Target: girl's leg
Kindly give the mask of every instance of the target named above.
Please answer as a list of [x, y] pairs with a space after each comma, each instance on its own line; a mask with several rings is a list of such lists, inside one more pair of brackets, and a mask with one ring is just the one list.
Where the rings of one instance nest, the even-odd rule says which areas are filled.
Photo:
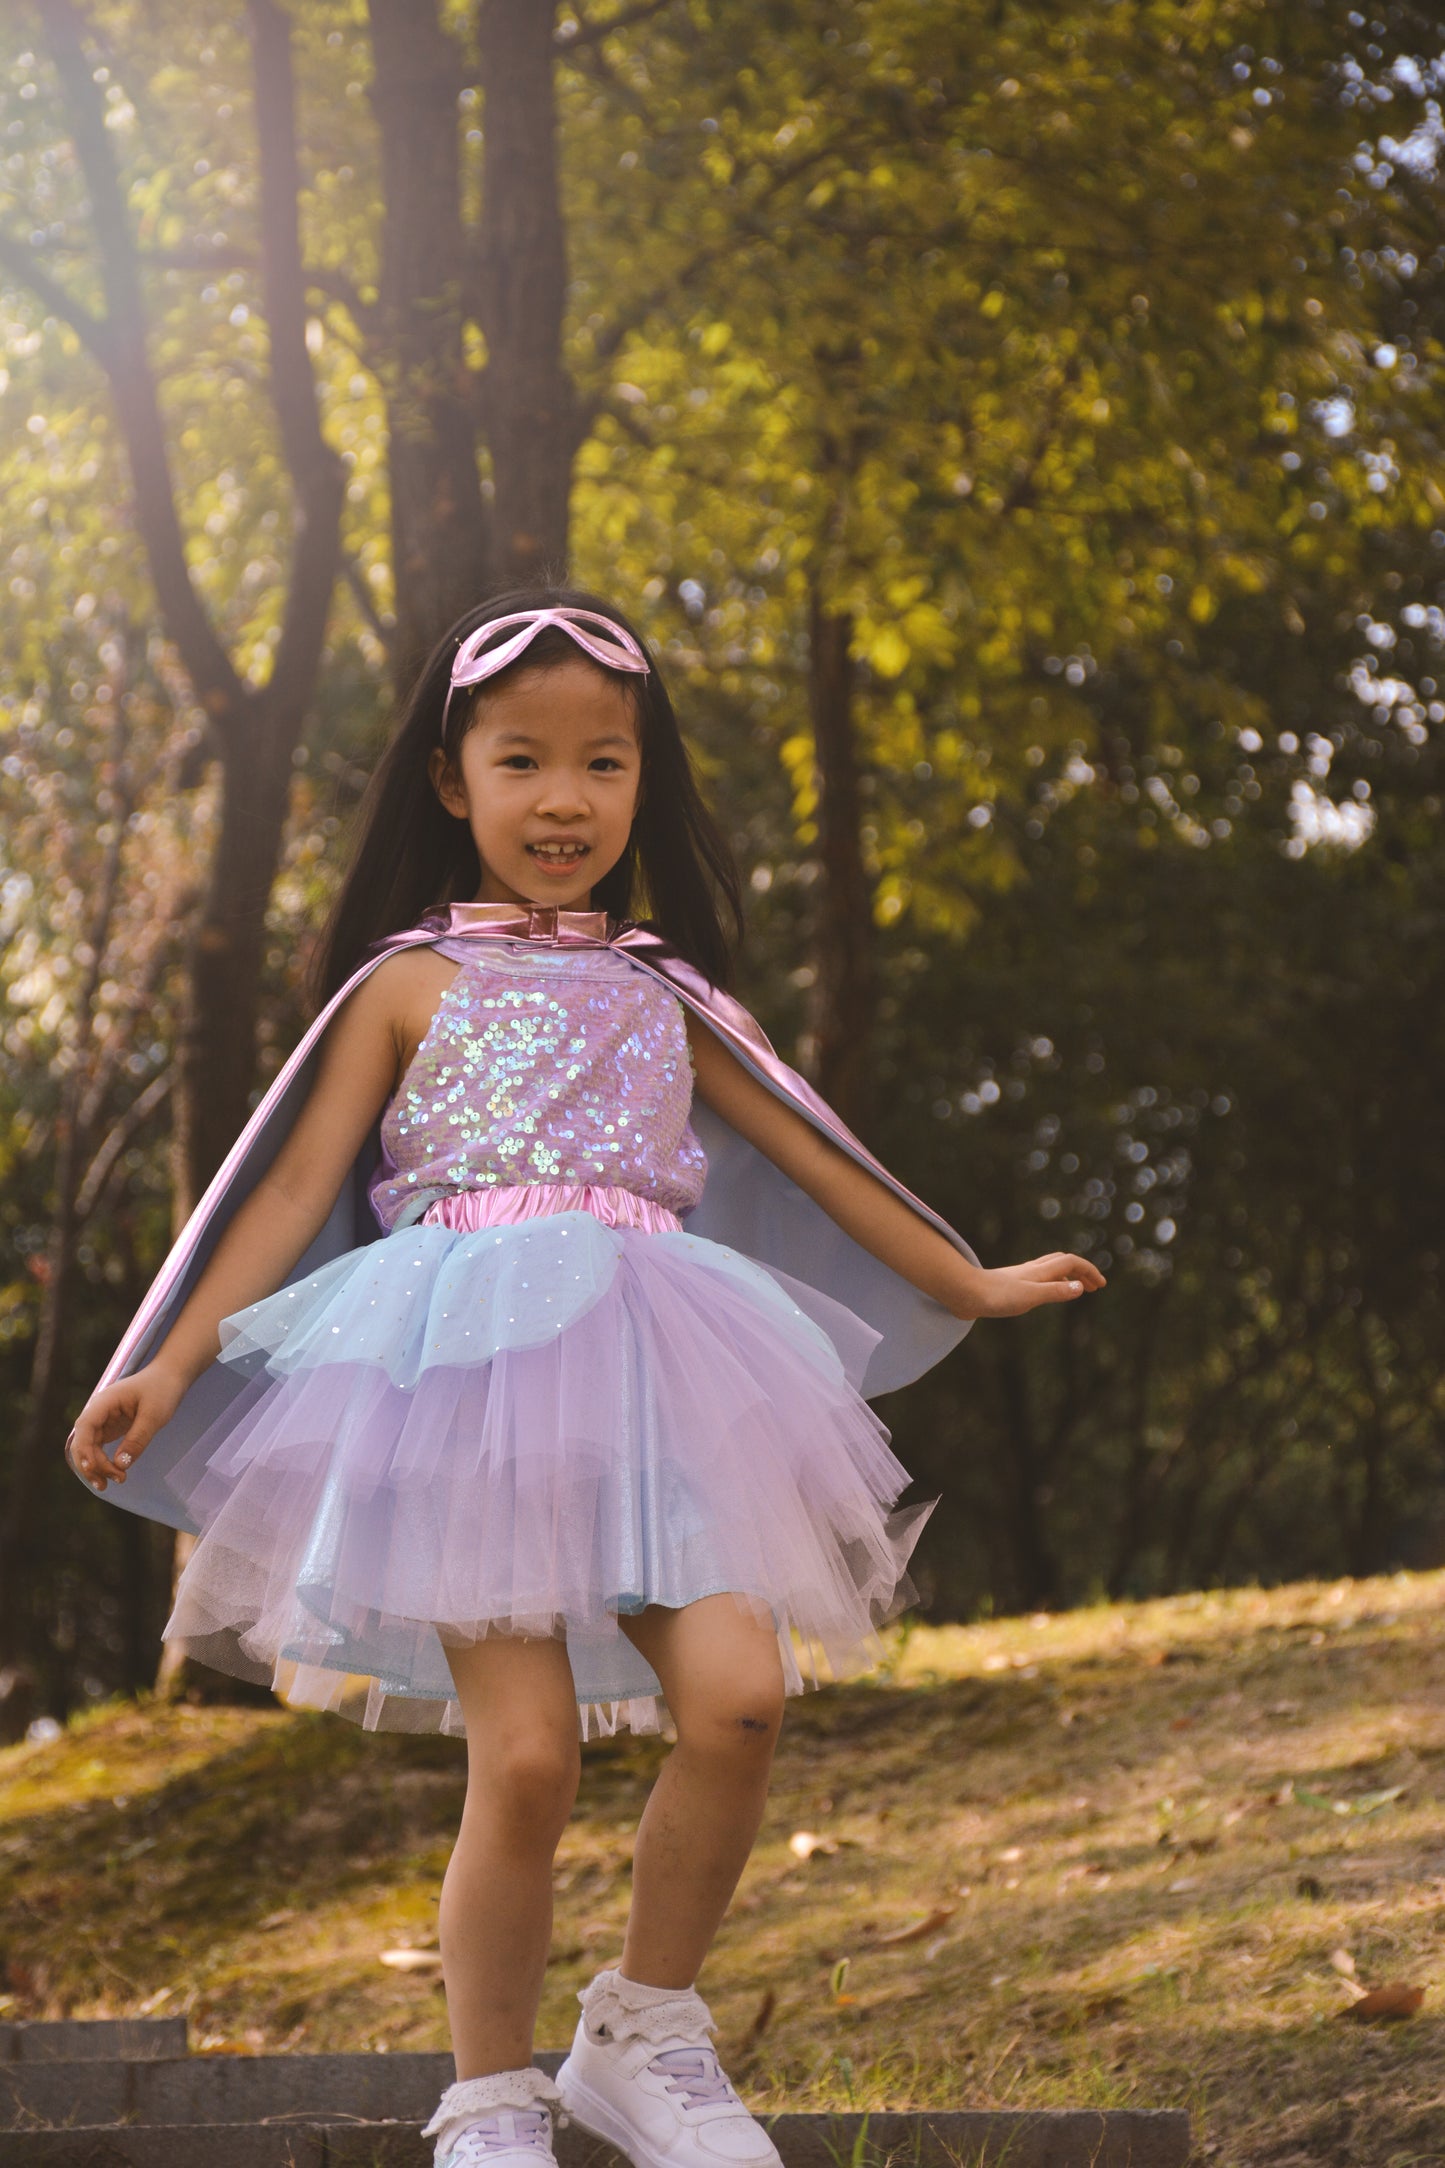
[[490, 1635], [474, 1645], [446, 1649], [467, 1731], [468, 1784], [461, 1826], [440, 1894], [440, 1938], [447, 2003], [458, 2081], [530, 2066], [534, 2028], [552, 1932], [552, 1867], [557, 1846], [574, 1804], [580, 1773], [579, 1725], [573, 1678], [564, 1641]]
[[701, 1968], [756, 1838], [765, 1804], [784, 1700], [782, 1665], [775, 1628], [756, 1619], [727, 1595], [716, 1595], [675, 1610], [655, 1605], [619, 1622], [656, 1672], [678, 1731], [678, 1740], [657, 1779], [640, 1822], [634, 1852], [631, 1911], [620, 1969], [627, 1979], [659, 1987], [690, 1987]]

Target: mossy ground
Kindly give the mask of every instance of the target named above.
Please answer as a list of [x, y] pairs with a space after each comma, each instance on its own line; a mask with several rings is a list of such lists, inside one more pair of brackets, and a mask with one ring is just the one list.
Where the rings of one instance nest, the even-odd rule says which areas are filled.
[[[1210, 1595], [963, 1628], [893, 1630], [885, 1675], [790, 1702], [765, 1829], [700, 1984], [719, 2021], [723, 2055], [755, 2106], [1060, 2105], [1188, 2106], [1210, 2168], [1393, 2168], [1445, 2161], [1445, 1645], [1445, 1573]], [[465, 1782], [459, 1743], [366, 1735], [339, 1719], [270, 1711], [131, 1705], [96, 1709], [56, 1740], [0, 1753], [0, 2016], [185, 2011], [199, 2047], [308, 2051], [445, 2047], [444, 2003], [433, 1978], [383, 1967], [381, 1950], [427, 1940]], [[567, 2044], [579, 1985], [620, 1951], [633, 1827], [667, 1744], [646, 1739], [588, 1746], [581, 1797], [558, 1856], [555, 1937], [538, 2045]], [[1402, 1979], [1427, 1989], [1420, 2015], [1390, 2026], [1339, 2022], [1349, 1994], [1330, 1957], [1344, 1950], [1367, 1985]], [[803, 1863], [788, 1843], [801, 1830], [833, 1841]], [[914, 1940], [883, 1938], [939, 1914]]]

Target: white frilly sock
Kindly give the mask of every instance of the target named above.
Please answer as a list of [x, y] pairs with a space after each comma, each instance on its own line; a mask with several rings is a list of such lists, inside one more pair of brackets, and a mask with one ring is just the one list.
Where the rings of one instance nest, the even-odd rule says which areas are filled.
[[577, 1997], [589, 2026], [594, 2031], [603, 2026], [615, 2041], [642, 2039], [660, 2044], [669, 2039], [696, 2040], [701, 2043], [718, 2029], [707, 2005], [694, 1988], [661, 1988], [628, 1979], [618, 1968], [604, 1968]]
[[[466, 2126], [498, 2110], [546, 2107], [561, 2110], [561, 2098], [551, 2078], [539, 2068], [531, 2066], [456, 2082], [445, 2091], [430, 2122], [423, 2128], [422, 2136], [438, 2138], [437, 2154], [443, 2155]], [[558, 2121], [565, 2124], [566, 2116], [559, 2114]]]

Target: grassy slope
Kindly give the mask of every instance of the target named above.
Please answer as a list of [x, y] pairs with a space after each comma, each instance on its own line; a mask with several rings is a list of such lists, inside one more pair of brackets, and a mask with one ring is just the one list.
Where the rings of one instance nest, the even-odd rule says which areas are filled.
[[[720, 2046], [755, 2105], [1056, 2104], [1190, 2106], [1210, 2164], [1356, 2168], [1445, 2161], [1445, 1976], [1440, 1935], [1445, 1878], [1445, 1574], [1191, 1598], [995, 1625], [894, 1633], [891, 1677], [791, 1702], [766, 1827], [701, 1983], [720, 2023]], [[381, 1949], [426, 1941], [463, 1789], [463, 1749], [453, 1742], [367, 1736], [337, 1718], [154, 1706], [97, 1710], [59, 1741], [0, 1753], [0, 2016], [186, 2010], [201, 2046], [309, 2050], [445, 2046], [443, 2000], [433, 1979], [381, 1967]], [[654, 1739], [586, 1748], [582, 1797], [557, 1862], [557, 1927], [538, 2044], [566, 2045], [578, 1986], [621, 1948], [632, 1827], [666, 1745]], [[1343, 1947], [1368, 1983], [1407, 1978], [1429, 1990], [1420, 2016], [1389, 2027], [1336, 2022], [1347, 1997], [1329, 1956]], [[837, 1839], [838, 1850], [801, 1865], [787, 1840], [799, 1828]], [[952, 1914], [916, 1940], [880, 1948], [880, 1937], [948, 1906]], [[747, 2044], [769, 1990], [771, 2021]]]

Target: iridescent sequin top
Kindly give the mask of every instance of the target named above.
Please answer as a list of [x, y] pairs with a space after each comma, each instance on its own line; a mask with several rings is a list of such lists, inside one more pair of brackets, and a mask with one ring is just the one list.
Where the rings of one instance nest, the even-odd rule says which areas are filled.
[[683, 1214], [701, 1198], [707, 1158], [689, 1120], [693, 1078], [682, 1003], [652, 977], [609, 948], [561, 949], [494, 938], [434, 945], [459, 966], [380, 1125], [382, 1160], [367, 1189], [372, 1208], [384, 1230], [412, 1224], [435, 1198], [467, 1189], [572, 1181], [618, 1185]]

